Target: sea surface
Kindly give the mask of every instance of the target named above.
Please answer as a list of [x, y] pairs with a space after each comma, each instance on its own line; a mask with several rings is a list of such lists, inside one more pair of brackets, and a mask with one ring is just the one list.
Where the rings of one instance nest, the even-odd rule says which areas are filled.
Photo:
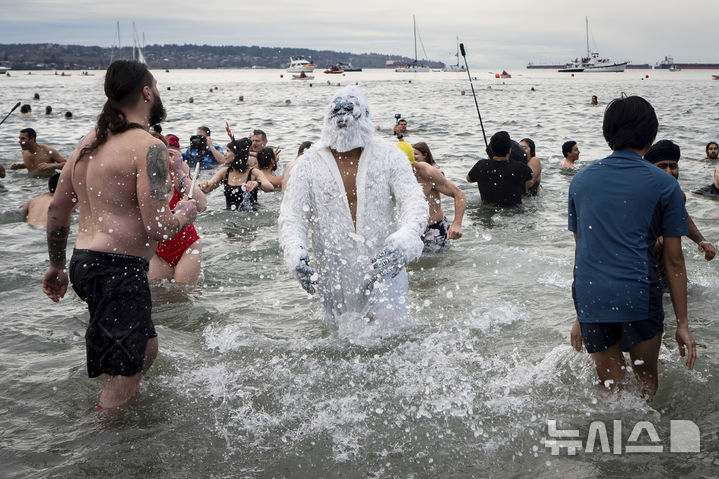
[[[328, 76], [317, 70], [313, 81], [294, 81], [280, 70], [158, 70], [154, 71], [168, 115], [163, 132], [178, 134], [184, 148], [197, 126], [209, 125], [215, 144], [226, 144], [225, 120], [238, 136], [260, 127], [267, 132], [270, 145], [281, 148], [280, 169], [293, 159], [301, 141], [318, 139], [325, 107], [341, 85], [359, 83], [369, 99], [373, 121], [384, 128], [376, 134], [392, 141], [391, 129], [397, 112], [409, 121], [409, 142], [426, 141], [447, 177], [464, 191], [468, 200], [462, 236], [443, 254], [424, 256], [409, 266], [411, 326], [397, 330], [359, 320], [323, 321], [321, 307], [283, 268], [277, 235], [277, 219], [282, 193], [262, 194], [260, 212], [225, 212], [221, 189], [209, 195], [209, 208], [195, 220], [203, 242], [203, 274], [196, 288], [182, 288], [165, 282], [153, 285], [154, 318], [161, 350], [136, 399], [116, 412], [95, 412], [102, 381], [86, 377], [84, 333], [89, 317], [86, 306], [71, 292], [57, 305], [40, 292], [41, 279], [48, 262], [45, 231], [26, 225], [17, 210], [31, 197], [46, 191], [46, 181], [8, 168], [22, 156], [16, 139], [20, 128], [35, 127], [39, 143], [51, 145], [67, 156], [92, 127], [104, 101], [102, 71], [93, 74], [14, 71], [0, 78], [0, 114], [4, 116], [18, 100], [32, 105], [33, 117], [21, 118], [16, 110], [0, 128], [0, 161], [9, 171], [0, 184], [0, 318], [0, 476], [12, 478], [83, 477], [251, 477], [412, 477], [716, 477], [719, 473], [719, 321], [719, 260], [706, 262], [689, 239], [683, 241], [689, 280], [689, 319], [699, 349], [695, 372], [686, 369], [674, 339], [674, 313], [665, 295], [665, 336], [660, 355], [660, 389], [652, 405], [639, 398], [638, 381], [632, 375], [620, 396], [601, 391], [591, 359], [569, 346], [569, 331], [575, 316], [571, 293], [574, 242], [567, 228], [567, 189], [573, 175], [559, 170], [562, 143], [571, 138], [579, 143], [581, 168], [610, 153], [600, 131], [605, 104], [622, 93], [642, 95], [655, 106], [660, 124], [658, 139], [669, 138], [681, 145], [680, 182], [686, 192], [711, 183], [713, 166], [701, 160], [706, 142], [719, 139], [719, 83], [706, 71], [640, 71], [570, 75], [547, 71], [511, 71], [513, 78], [502, 80], [485, 70], [470, 72], [487, 136], [503, 128], [514, 138], [533, 137], [543, 164], [541, 193], [513, 210], [482, 207], [476, 186], [465, 183], [465, 175], [485, 150], [469, 77], [464, 73], [397, 73], [379, 70]], [[593, 452], [551, 454], [550, 420], [561, 430], [576, 430], [585, 446], [591, 423], [605, 424], [609, 441], [603, 451], [598, 435]], [[688, 194], [687, 209], [708, 241], [719, 241], [719, 202]], [[699, 429], [700, 452], [681, 453], [671, 449], [671, 421], [692, 421]], [[627, 445], [660, 445], [661, 452], [630, 453]], [[454, 205], [446, 198], [442, 204], [450, 221]], [[44, 105], [52, 105], [55, 115], [44, 116]], [[599, 96], [600, 106], [589, 105], [591, 95]], [[63, 112], [72, 111], [75, 119], [64, 120]], [[78, 229], [74, 218], [71, 241]]]

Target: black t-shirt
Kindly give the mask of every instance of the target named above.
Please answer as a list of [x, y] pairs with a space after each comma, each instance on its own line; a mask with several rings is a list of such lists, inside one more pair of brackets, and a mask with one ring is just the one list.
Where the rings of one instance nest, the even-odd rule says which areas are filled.
[[533, 172], [529, 166], [517, 161], [499, 161], [492, 159], [485, 159], [477, 162], [468, 174], [470, 181], [477, 182], [481, 197], [483, 202], [504, 206], [511, 206], [521, 203], [521, 198], [525, 191], [525, 182], [533, 178]]
[[693, 193], [696, 194], [706, 196], [715, 196], [719, 195], [719, 190], [713, 183], [694, 191]]

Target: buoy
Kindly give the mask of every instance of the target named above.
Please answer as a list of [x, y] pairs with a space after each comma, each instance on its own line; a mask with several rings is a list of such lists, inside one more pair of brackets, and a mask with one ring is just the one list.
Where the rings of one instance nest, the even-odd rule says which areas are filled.
[[500, 74], [499, 73], [495, 73], [495, 78], [498, 78], [496, 79], [500, 78]]
[[647, 75], [646, 73], [645, 78], [647, 78], [648, 80], [649, 76], [648, 73]]
[[280, 78], [283, 78], [283, 74], [280, 74]]
[[571, 73], [571, 77], [574, 77], [574, 73]]

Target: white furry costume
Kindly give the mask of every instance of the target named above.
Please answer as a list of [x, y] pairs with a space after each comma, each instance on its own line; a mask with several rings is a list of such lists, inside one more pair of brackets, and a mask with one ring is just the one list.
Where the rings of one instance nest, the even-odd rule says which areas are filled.
[[[348, 313], [367, 314], [379, 319], [386, 314], [394, 316], [406, 314], [407, 274], [404, 267], [395, 278], [381, 277], [370, 292], [365, 289], [369, 279], [374, 275], [369, 259], [384, 247], [399, 248], [407, 263], [419, 257], [424, 247], [421, 238], [428, 216], [428, 205], [405, 154], [390, 142], [373, 137], [373, 128], [366, 99], [357, 87], [349, 87], [340, 91], [329, 106], [320, 141], [301, 156], [292, 171], [281, 206], [279, 220], [279, 234], [286, 264], [293, 272], [303, 253], [307, 251], [308, 235], [311, 231], [313, 259], [311, 266], [317, 270], [317, 288], [328, 314], [333, 317]], [[342, 178], [331, 148], [339, 152], [349, 151], [357, 147], [363, 147], [356, 176], [357, 203], [355, 231]]]

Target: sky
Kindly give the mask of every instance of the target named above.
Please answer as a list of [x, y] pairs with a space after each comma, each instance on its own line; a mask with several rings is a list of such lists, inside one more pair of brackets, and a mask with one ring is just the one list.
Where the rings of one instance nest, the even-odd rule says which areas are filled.
[[188, 43], [218, 45], [256, 45], [270, 47], [298, 47], [360, 53], [376, 52], [414, 57], [412, 18], [414, 13], [421, 42], [418, 46], [419, 57], [453, 63], [457, 37], [465, 44], [469, 65], [498, 69], [524, 67], [529, 61], [563, 63], [586, 53], [585, 16], [589, 18], [590, 48], [614, 60], [653, 64], [669, 54], [678, 62], [719, 62], [719, 0], [594, 0], [444, 0], [439, 2], [370, 0], [355, 1], [279, 0], [248, 1], [208, 0], [141, 1], [71, 0], [0, 0], [0, 43], [49, 43], [112, 46], [115, 36], [116, 22], [120, 22], [122, 45], [131, 45], [132, 21], [148, 44]]

